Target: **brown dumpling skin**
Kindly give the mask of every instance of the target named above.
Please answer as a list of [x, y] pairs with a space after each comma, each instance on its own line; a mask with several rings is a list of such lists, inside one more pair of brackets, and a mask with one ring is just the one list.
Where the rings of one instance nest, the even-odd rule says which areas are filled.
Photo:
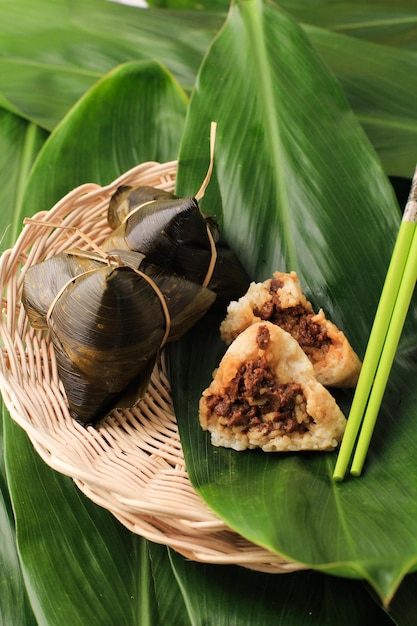
[[266, 452], [280, 451], [285, 452], [312, 450], [332, 450], [336, 448], [342, 437], [345, 428], [346, 418], [327, 389], [317, 381], [312, 364], [297, 342], [288, 332], [269, 322], [253, 323], [237, 337], [229, 347], [215, 372], [210, 386], [204, 391], [200, 400], [199, 415], [202, 428], [210, 432], [212, 445], [242, 450], [250, 448], [260, 448]]

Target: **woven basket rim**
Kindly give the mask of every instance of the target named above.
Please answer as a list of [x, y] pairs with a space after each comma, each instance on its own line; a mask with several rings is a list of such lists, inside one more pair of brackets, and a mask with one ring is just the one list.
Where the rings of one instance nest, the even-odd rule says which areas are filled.
[[[169, 546], [191, 560], [208, 563], [240, 565], [254, 570], [272, 573], [286, 573], [304, 569], [302, 565], [290, 562], [242, 537], [231, 529], [210, 509], [193, 488], [188, 477], [173, 408], [163, 355], [158, 359], [145, 398], [134, 408], [114, 410], [98, 427], [83, 427], [70, 417], [64, 390], [58, 376], [54, 352], [46, 331], [36, 331], [30, 327], [20, 299], [24, 274], [31, 265], [71, 247], [89, 247], [78, 231], [86, 232], [98, 246], [110, 232], [105, 215], [110, 197], [120, 185], [147, 185], [173, 192], [175, 187], [177, 160], [165, 163], [149, 162], [139, 164], [106, 186], [90, 183], [83, 184], [69, 192], [49, 210], [38, 213], [22, 230], [13, 247], [5, 251], [0, 258], [0, 274], [3, 316], [0, 322], [0, 392], [12, 418], [26, 432], [36, 451], [51, 468], [72, 478], [80, 490], [95, 503], [107, 509], [129, 530], [151, 541]], [[50, 223], [66, 225], [72, 229], [54, 228]]]

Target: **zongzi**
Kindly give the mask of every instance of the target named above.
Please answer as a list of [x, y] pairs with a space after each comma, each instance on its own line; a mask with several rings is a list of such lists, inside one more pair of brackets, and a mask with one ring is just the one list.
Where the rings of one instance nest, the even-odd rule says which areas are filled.
[[287, 331], [296, 339], [313, 364], [317, 379], [325, 386], [352, 387], [356, 384], [361, 366], [361, 362], [342, 331], [326, 318], [322, 309], [317, 314], [303, 293], [296, 273], [274, 272], [273, 278], [260, 283], [252, 283], [244, 296], [228, 305], [227, 314], [220, 326], [221, 338], [229, 344], [245, 329], [253, 323], [261, 321], [270, 321]]
[[213, 445], [232, 448], [238, 451], [250, 448], [261, 448], [264, 452], [312, 450], [332, 450], [339, 444], [344, 431], [346, 419], [328, 390], [317, 381], [312, 364], [295, 339], [280, 327], [267, 321], [252, 324], [233, 341], [227, 350], [208, 388], [204, 391], [200, 400], [200, 423], [203, 429], [209, 431]]

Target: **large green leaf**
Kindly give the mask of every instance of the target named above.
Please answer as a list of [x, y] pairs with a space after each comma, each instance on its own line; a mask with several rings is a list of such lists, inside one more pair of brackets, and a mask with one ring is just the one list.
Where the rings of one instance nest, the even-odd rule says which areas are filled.
[[417, 37], [417, 19], [414, 0], [399, 0], [394, 3], [389, 0], [378, 0], [378, 2], [364, 2], [360, 0], [334, 0], [330, 2], [321, 0], [282, 0], [279, 5], [285, 9], [296, 19], [301, 23], [315, 25], [332, 31], [346, 34], [387, 45], [416, 49]]
[[[169, 550], [166, 546], [153, 544], [149, 544], [149, 552], [155, 592], [159, 615], [159, 620], [162, 625], [167, 624], [171, 626], [191, 626], [189, 614], [184, 598], [170, 562]], [[206, 587], [206, 593], [210, 594], [211, 590]]]
[[31, 626], [36, 624], [33, 614], [30, 607], [21, 571], [19, 558], [16, 550], [14, 521], [7, 492], [3, 484], [0, 493], [0, 534], [2, 539], [0, 547], [0, 623], [5, 624], [18, 624], [21, 626]]
[[392, 602], [389, 613], [393, 620], [400, 626], [414, 626], [416, 614], [416, 603], [415, 592], [417, 580], [417, 574], [411, 574], [405, 579]]
[[[227, 237], [254, 279], [264, 279], [277, 269], [297, 271], [309, 298], [344, 330], [359, 353], [363, 353], [398, 227], [399, 212], [391, 189], [376, 156], [346, 102], [335, 79], [324, 66], [297, 25], [271, 3], [251, 0], [237, 3], [203, 63], [189, 109], [181, 153], [177, 191], [187, 194], [197, 187], [206, 169], [210, 120], [218, 121], [214, 174], [202, 204], [203, 211], [217, 213]], [[228, 524], [246, 537], [293, 560], [342, 576], [367, 578], [385, 601], [391, 597], [404, 575], [417, 564], [417, 477], [413, 462], [417, 443], [409, 434], [416, 417], [417, 392], [415, 386], [416, 307], [412, 308], [362, 479], [339, 484], [332, 482], [335, 454], [269, 455], [212, 448], [197, 422], [198, 399], [225, 349], [218, 340], [217, 321], [207, 319], [178, 346], [171, 346], [173, 392], [187, 466], [196, 489]], [[343, 410], [348, 411], [350, 394], [337, 394]]]
[[16, 219], [21, 207], [23, 192], [31, 167], [36, 156], [47, 136], [46, 132], [5, 110], [0, 108], [0, 144], [2, 148], [0, 152], [0, 167], [2, 183], [0, 187], [0, 205], [2, 209], [0, 214], [1, 251], [13, 244], [21, 225]]
[[194, 626], [213, 624], [217, 626], [267, 626], [271, 625], [296, 626], [303, 624], [314, 626], [357, 626], [375, 624], [382, 626], [393, 623], [371, 598], [360, 583], [309, 572], [301, 572], [279, 576], [255, 572], [234, 566], [226, 567], [211, 566], [186, 561], [170, 550], [170, 560]]
[[36, 5], [30, 0], [2, 0], [0, 27], [0, 104], [33, 120], [51, 131], [70, 108], [98, 79], [121, 63], [143, 59], [157, 59], [169, 68], [186, 88], [191, 88], [201, 59], [211, 39], [221, 22], [221, 18], [197, 13], [179, 14], [139, 9], [101, 0], [37, 0]]
[[151, 7], [155, 7], [167, 9], [193, 10], [202, 11], [202, 10], [209, 11], [214, 11], [212, 10], [227, 12], [230, 3], [229, 0], [148, 0], [147, 5]]
[[[87, 182], [108, 184], [122, 173], [140, 163], [152, 160], [162, 162], [176, 158], [187, 106], [187, 97], [168, 72], [158, 62], [130, 62], [113, 70], [86, 93], [69, 115], [52, 133], [38, 158], [25, 191], [23, 215], [52, 207], [56, 201], [77, 185]], [[80, 136], [83, 140], [82, 150], [79, 146]]]
[[[381, 43], [386, 45], [406, 47], [415, 49], [417, 44], [417, 20], [414, 0], [398, 0], [394, 3], [390, 0], [378, 0], [378, 2], [364, 2], [360, 0], [332, 0], [331, 2], [323, 0], [280, 0], [280, 6], [301, 23], [319, 26], [335, 32], [339, 32]], [[229, 0], [148, 0], [148, 6], [176, 9], [191, 9], [206, 10], [222, 9], [226, 11], [229, 5]]]
[[[24, 186], [32, 163], [47, 135], [31, 124], [5, 111], [0, 109], [0, 203], [2, 210], [0, 215], [1, 249], [5, 249], [12, 244], [20, 227], [14, 217], [18, 215]], [[7, 483], [4, 457], [3, 418], [3, 406], [0, 410], [0, 543], [0, 622], [6, 624], [18, 624], [23, 626], [35, 624], [34, 618], [28, 600], [20, 568], [20, 564], [16, 547], [14, 518], [11, 506]]]
[[[336, 33], [341, 33], [387, 45], [412, 49], [416, 49], [417, 43], [417, 19], [414, 0], [399, 0], [394, 3], [389, 0], [381, 0], [377, 2], [364, 2], [360, 0], [334, 0], [330, 2], [323, 0], [281, 0], [279, 5], [301, 24], [307, 24], [325, 28]], [[149, 6], [175, 9], [222, 10], [227, 11], [229, 4], [229, 0], [218, 0], [214, 2], [207, 0], [149, 0]]]
[[316, 28], [306, 27], [307, 34], [319, 52], [341, 83], [350, 104], [382, 161], [385, 171], [391, 176], [411, 177], [414, 171], [416, 156], [417, 130], [417, 111], [414, 103], [417, 97], [417, 84], [409, 78], [417, 73], [417, 53], [395, 49]]
[[[41, 0], [34, 11], [30, 0], [3, 0], [0, 28], [0, 104], [31, 119], [52, 130], [78, 98], [102, 76], [120, 63], [141, 59], [158, 59], [171, 70], [178, 81], [187, 89], [191, 88], [200, 62], [211, 38], [222, 23], [222, 15], [205, 12], [180, 12], [136, 9], [101, 0], [75, 1], [68, 5], [61, 1]], [[408, 0], [391, 10], [384, 2], [381, 6], [359, 6], [355, 3], [310, 3], [305, 1], [283, 4], [302, 23], [316, 24], [327, 29], [323, 30], [304, 26], [310, 37], [341, 82], [349, 101], [379, 153], [388, 174], [409, 176], [414, 163], [413, 147], [416, 131], [416, 115], [413, 107], [415, 86], [409, 77], [415, 73], [416, 54], [368, 43], [339, 33], [358, 34], [354, 27], [365, 28], [365, 32], [358, 30], [361, 36], [383, 30], [388, 36], [396, 35], [398, 24], [415, 29], [416, 23]], [[381, 37], [370, 38], [386, 43]]]
[[87, 623], [101, 625], [124, 624], [128, 626], [137, 623], [133, 618], [137, 610], [138, 590], [134, 587], [136, 559], [132, 553], [139, 548], [137, 544], [112, 516], [91, 503], [84, 497], [69, 479], [52, 471], [42, 462], [26, 439], [26, 434], [9, 420], [6, 427], [6, 452], [10, 478], [10, 486], [17, 525], [19, 552], [22, 560], [28, 592], [38, 624], [77, 624], [83, 626]]

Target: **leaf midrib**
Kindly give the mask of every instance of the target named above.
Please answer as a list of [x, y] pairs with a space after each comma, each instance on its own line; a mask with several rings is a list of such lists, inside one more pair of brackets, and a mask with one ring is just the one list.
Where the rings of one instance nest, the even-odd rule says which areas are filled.
[[284, 240], [288, 242], [287, 251], [287, 259], [289, 267], [296, 267], [296, 256], [293, 241], [290, 230], [289, 209], [289, 199], [285, 191], [286, 187], [282, 168], [280, 164], [280, 156], [282, 143], [278, 112], [269, 105], [274, 99], [272, 86], [273, 81], [268, 70], [269, 65], [263, 25], [263, 7], [255, 5], [259, 3], [249, 3], [246, 10], [247, 19], [245, 20], [249, 41], [253, 42], [253, 50], [255, 58], [255, 65], [258, 70], [254, 76], [259, 88], [254, 87], [261, 95], [260, 99], [268, 131], [266, 135], [270, 148], [272, 168], [276, 175], [277, 184], [274, 188], [278, 191], [277, 204], [281, 209], [281, 227], [284, 234]]
[[361, 22], [360, 21], [349, 24], [350, 23], [335, 24], [331, 26], [331, 30], [336, 31], [351, 31], [366, 28], [387, 27], [391, 27], [397, 25], [406, 25], [417, 24], [417, 18], [410, 16], [407, 17], [399, 18], [394, 18], [374, 20], [365, 20]]
[[414, 133], [417, 132], [417, 122], [412, 120], [408, 123], [403, 122], [398, 119], [388, 118], [366, 115], [356, 112], [356, 116], [361, 123], [364, 124], [376, 126], [385, 126], [385, 127]]
[[26, 67], [40, 70], [55, 71], [90, 76], [98, 79], [102, 77], [103, 72], [90, 70], [81, 66], [73, 65], [74, 66], [66, 65], [54, 65], [50, 63], [41, 62], [36, 60], [23, 59], [19, 57], [3, 57], [0, 58], [0, 65], [1, 63], [22, 67]]

